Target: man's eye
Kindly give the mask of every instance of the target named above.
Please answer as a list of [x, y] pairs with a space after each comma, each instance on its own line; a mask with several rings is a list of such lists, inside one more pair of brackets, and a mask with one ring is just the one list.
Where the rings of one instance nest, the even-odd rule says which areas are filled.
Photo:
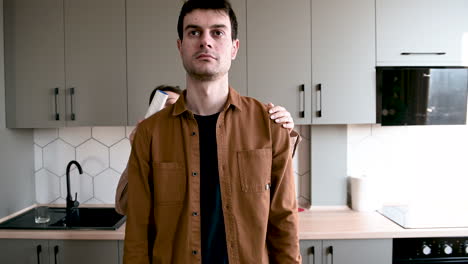
[[199, 36], [200, 34], [200, 32], [198, 31], [193, 30], [195, 31], [190, 31], [189, 34], [191, 36]]
[[220, 37], [218, 36], [223, 36], [224, 34], [224, 32], [222, 31], [214, 31], [213, 33], [214, 35]]

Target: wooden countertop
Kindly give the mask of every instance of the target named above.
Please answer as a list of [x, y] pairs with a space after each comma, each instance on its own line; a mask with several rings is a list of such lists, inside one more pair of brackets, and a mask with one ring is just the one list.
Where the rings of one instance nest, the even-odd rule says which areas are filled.
[[420, 237], [435, 237], [468, 236], [468, 228], [436, 228], [414, 229], [405, 229], [380, 214], [376, 212], [358, 212], [351, 210], [347, 207], [312, 207], [312, 209], [299, 213], [299, 239], [306, 239], [368, 239], [391, 238]]
[[[415, 237], [460, 236], [468, 236], [468, 228], [448, 228], [426, 229], [405, 229], [394, 223], [383, 216], [376, 212], [358, 212], [350, 210], [348, 207], [312, 207], [311, 209], [299, 213], [299, 238], [302, 240], [309, 239], [313, 240], [332, 239], [373, 239], [392, 238]], [[0, 229], [0, 239], [54, 239], [61, 240], [65, 239], [80, 240], [123, 240], [125, 233], [125, 223], [119, 229], [107, 231], [101, 230], [11, 230]], [[4, 221], [33, 207], [31, 206], [7, 217], [0, 219], [0, 222]]]

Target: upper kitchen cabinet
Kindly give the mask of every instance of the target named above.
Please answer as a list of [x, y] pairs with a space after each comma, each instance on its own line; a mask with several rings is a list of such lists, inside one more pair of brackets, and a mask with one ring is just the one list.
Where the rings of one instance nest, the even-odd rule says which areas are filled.
[[125, 125], [127, 120], [126, 113], [126, 79], [125, 34], [125, 0], [45, 0], [41, 1], [29, 0], [4, 0], [5, 28], [5, 67], [7, 126], [13, 128], [34, 128], [72, 126]]
[[65, 0], [65, 62], [66, 84], [69, 96], [67, 107], [68, 117], [67, 126], [105, 126], [126, 125], [127, 121], [126, 45], [125, 18], [125, 0]]
[[4, 0], [5, 85], [6, 89], [6, 115], [7, 127], [14, 128], [49, 127], [59, 127], [65, 125], [65, 86], [64, 63], [64, 33], [63, 10], [63, 0], [45, 0], [41, 1], [31, 0]]
[[377, 50], [377, 66], [468, 66], [468, 1], [464, 0], [376, 0]]
[[293, 117], [296, 124], [309, 124], [311, 119], [311, 16], [310, 0], [283, 1], [279, 0], [247, 0], [247, 73], [248, 95], [265, 103], [269, 102], [286, 107]]
[[[128, 94], [128, 125], [135, 125], [137, 121], [143, 119], [149, 102], [149, 95], [155, 87], [163, 84], [179, 86], [181, 89], [185, 89], [185, 71], [177, 47], [177, 24], [179, 13], [184, 1], [133, 0], [127, 2], [127, 50]], [[245, 0], [233, 0], [231, 2], [236, 13], [239, 25], [239, 38], [241, 42], [241, 48], [230, 70], [230, 84], [242, 94], [246, 95], [246, 52], [242, 44], [245, 39]]]
[[347, 124], [376, 123], [375, 104], [375, 7], [374, 0], [356, 0], [352, 1], [342, 0], [312, 0], [312, 124]]
[[375, 123], [375, 5], [373, 0], [358, 0], [354, 1], [336, 0], [317, 0], [307, 1], [299, 0], [291, 2], [247, 0], [247, 11], [248, 90], [248, 94], [264, 102], [271, 102], [284, 106], [291, 112], [296, 124], [342, 124]]

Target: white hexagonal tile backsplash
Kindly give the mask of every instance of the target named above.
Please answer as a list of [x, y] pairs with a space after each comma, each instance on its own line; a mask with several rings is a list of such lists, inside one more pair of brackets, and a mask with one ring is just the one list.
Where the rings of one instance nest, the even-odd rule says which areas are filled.
[[93, 127], [92, 130], [92, 137], [102, 143], [109, 147], [118, 142], [122, 139], [126, 137], [125, 127]]
[[[64, 204], [66, 195], [65, 172], [69, 160], [77, 160], [84, 170], [84, 174], [79, 175], [77, 170], [73, 165], [71, 175], [71, 190], [74, 199], [74, 193], [78, 191], [78, 199], [80, 203], [93, 204], [114, 203], [115, 190], [121, 173], [126, 167], [131, 148], [128, 136], [135, 127], [71, 127], [56, 129], [34, 129], [36, 182], [36, 200], [40, 203], [51, 203]], [[296, 189], [298, 199], [303, 206], [310, 203], [310, 164], [310, 128], [306, 126], [296, 126], [296, 130], [300, 133], [303, 139], [293, 161], [295, 178], [299, 185]], [[308, 187], [303, 187], [304, 183]]]
[[117, 185], [120, 178], [120, 174], [111, 169], [109, 169], [95, 177], [94, 181], [95, 185], [95, 197], [100, 200], [106, 203], [114, 203], [116, 190]]
[[76, 148], [77, 157], [77, 161], [82, 165], [83, 170], [92, 176], [95, 176], [103, 171], [109, 167], [109, 148], [94, 139], [91, 139]]
[[41, 170], [35, 173], [36, 199], [38, 203], [50, 203], [57, 199], [60, 196], [59, 179], [57, 176], [50, 172], [45, 169], [41, 169]]
[[110, 148], [110, 167], [121, 173], [124, 171], [128, 162], [129, 157], [131, 149], [130, 141], [129, 140], [125, 138]]
[[59, 129], [59, 137], [66, 142], [75, 147], [83, 143], [87, 140], [91, 138], [91, 127], [65, 127]]
[[61, 140], [62, 139], [57, 139], [43, 148], [44, 162], [44, 167], [55, 174], [59, 176], [65, 174], [67, 164], [71, 161], [75, 159], [75, 148]]

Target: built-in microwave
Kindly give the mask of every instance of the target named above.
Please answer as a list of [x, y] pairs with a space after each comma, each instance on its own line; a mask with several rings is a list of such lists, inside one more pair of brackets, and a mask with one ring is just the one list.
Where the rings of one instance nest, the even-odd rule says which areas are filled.
[[407, 125], [455, 125], [466, 124], [468, 84], [468, 68], [462, 67], [376, 67], [376, 89], [377, 123], [381, 123], [384, 126]]

